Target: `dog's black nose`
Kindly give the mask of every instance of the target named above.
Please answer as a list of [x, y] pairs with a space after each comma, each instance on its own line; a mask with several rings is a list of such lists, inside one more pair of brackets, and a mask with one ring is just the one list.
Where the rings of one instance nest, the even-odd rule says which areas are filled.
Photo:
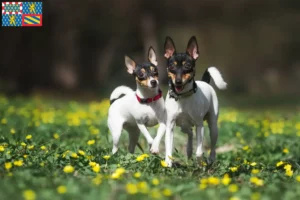
[[157, 87], [157, 81], [155, 80], [151, 80], [150, 82], [151, 86], [155, 87], [156, 85]]
[[181, 85], [182, 84], [182, 80], [180, 79], [176, 79], [175, 82], [177, 85]]

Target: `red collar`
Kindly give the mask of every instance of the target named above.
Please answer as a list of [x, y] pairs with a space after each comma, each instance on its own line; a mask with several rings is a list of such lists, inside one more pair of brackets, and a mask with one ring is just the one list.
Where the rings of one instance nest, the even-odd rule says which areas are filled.
[[137, 100], [141, 103], [144, 104], [153, 102], [159, 100], [162, 96], [162, 92], [159, 88], [159, 93], [157, 95], [152, 98], [143, 98], [145, 99], [140, 98], [136, 93]]

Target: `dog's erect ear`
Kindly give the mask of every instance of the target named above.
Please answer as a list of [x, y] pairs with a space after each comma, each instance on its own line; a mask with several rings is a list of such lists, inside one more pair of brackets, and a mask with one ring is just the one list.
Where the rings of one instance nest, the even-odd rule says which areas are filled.
[[195, 60], [197, 59], [199, 55], [198, 50], [198, 46], [197, 41], [195, 36], [192, 36], [189, 41], [187, 46], [187, 50], [186, 50], [189, 55]]
[[157, 60], [155, 52], [152, 46], [151, 46], [148, 51], [148, 58], [149, 62], [150, 62], [155, 65], [157, 66], [158, 62], [157, 64]]
[[136, 67], [136, 64], [134, 60], [127, 56], [125, 56], [125, 64], [127, 68], [127, 72], [130, 74], [133, 74]]
[[165, 52], [164, 57], [168, 59], [169, 58], [176, 52], [175, 46], [173, 41], [168, 35], [165, 40], [164, 48]]

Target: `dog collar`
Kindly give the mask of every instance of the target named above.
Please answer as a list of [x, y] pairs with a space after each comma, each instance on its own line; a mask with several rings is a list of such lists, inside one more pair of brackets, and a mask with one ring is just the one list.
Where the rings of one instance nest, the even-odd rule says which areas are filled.
[[158, 100], [162, 97], [162, 92], [159, 88], [159, 93], [155, 96], [152, 98], [140, 98], [136, 93], [136, 97], [138, 101], [142, 104], [150, 103]]
[[181, 98], [189, 96], [195, 93], [196, 93], [198, 87], [197, 86], [196, 82], [193, 79], [193, 88], [188, 91], [185, 93], [179, 94], [175, 92], [174, 86], [171, 79], [169, 81], [169, 95], [170, 97], [175, 99], [175, 101], [176, 101]]

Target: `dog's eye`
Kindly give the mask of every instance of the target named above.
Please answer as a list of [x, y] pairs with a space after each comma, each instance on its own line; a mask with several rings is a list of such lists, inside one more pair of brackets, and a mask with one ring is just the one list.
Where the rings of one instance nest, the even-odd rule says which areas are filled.
[[144, 77], [144, 73], [141, 71], [139, 71], [138, 70], [137, 75], [139, 78], [143, 78]]
[[193, 66], [189, 63], [187, 63], [183, 66], [187, 69], [189, 69]]
[[169, 65], [169, 70], [175, 70], [175, 66], [176, 65], [173, 64]]

